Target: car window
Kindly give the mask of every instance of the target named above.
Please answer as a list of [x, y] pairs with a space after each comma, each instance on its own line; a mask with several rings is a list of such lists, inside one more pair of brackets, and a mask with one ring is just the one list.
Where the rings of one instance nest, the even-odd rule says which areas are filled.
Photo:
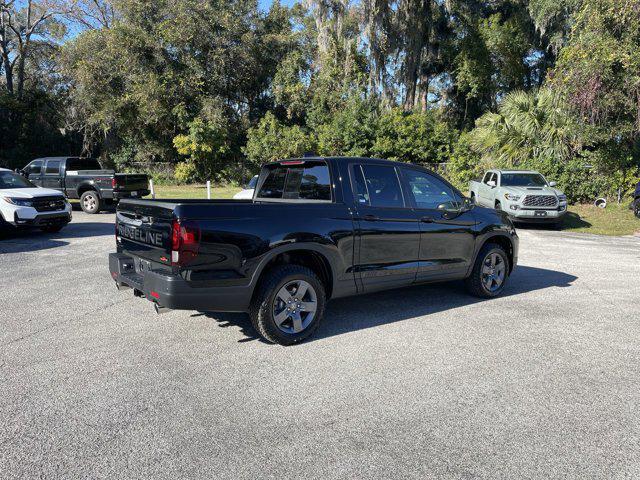
[[417, 207], [425, 209], [454, 209], [459, 208], [461, 199], [454, 195], [453, 191], [447, 184], [435, 177], [425, 172], [409, 169], [402, 169]]
[[404, 207], [404, 202], [399, 181], [395, 167], [376, 165], [354, 165], [354, 184], [356, 199], [357, 203], [368, 205], [374, 207], [382, 207], [393, 208]]
[[488, 184], [492, 175], [492, 173], [491, 172], [487, 172], [484, 177], [481, 183]]
[[41, 173], [42, 165], [43, 161], [34, 161], [29, 165], [27, 170], [27, 174], [39, 174]]
[[525, 187], [543, 187], [547, 186], [547, 183], [543, 176], [537, 173], [514, 173], [510, 174], [503, 174], [502, 179], [502, 186]]
[[51, 161], [47, 161], [46, 165], [45, 174], [48, 175], [58, 174], [60, 169], [60, 161], [58, 160], [49, 160]]
[[253, 177], [252, 177], [247, 186], [248, 189], [255, 189], [259, 177], [257, 175]]
[[67, 171], [90, 170], [100, 170], [101, 166], [97, 160], [88, 158], [74, 158], [67, 160]]
[[328, 165], [322, 161], [300, 161], [299, 164], [283, 162], [279, 164], [267, 166], [268, 173], [260, 188], [256, 198], [325, 201], [331, 201], [331, 185]]

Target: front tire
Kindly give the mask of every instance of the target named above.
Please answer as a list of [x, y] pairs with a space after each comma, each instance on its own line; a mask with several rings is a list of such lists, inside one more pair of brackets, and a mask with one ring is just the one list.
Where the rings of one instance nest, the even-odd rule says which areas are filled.
[[640, 198], [639, 198], [635, 200], [633, 206], [633, 211], [636, 217], [640, 219]]
[[487, 243], [481, 249], [477, 257], [471, 274], [465, 281], [466, 287], [469, 293], [480, 298], [493, 298], [501, 294], [505, 286], [509, 276], [510, 266], [508, 257], [503, 247], [494, 243]]
[[259, 285], [250, 309], [250, 317], [254, 328], [263, 338], [272, 343], [283, 345], [291, 345], [302, 341], [312, 335], [318, 327], [323, 316], [326, 300], [325, 287], [312, 270], [298, 265], [280, 265], [269, 271]]
[[83, 193], [80, 198], [80, 204], [83, 211], [88, 214], [96, 214], [101, 210], [102, 202], [97, 192], [93, 190], [90, 190]]

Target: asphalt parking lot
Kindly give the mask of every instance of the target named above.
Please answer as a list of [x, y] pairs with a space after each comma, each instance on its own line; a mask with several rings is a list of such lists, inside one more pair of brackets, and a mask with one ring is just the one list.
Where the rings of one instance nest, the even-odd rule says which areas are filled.
[[57, 235], [20, 235], [0, 242], [0, 477], [177, 478], [640, 478], [640, 238], [608, 238], [539, 230], [521, 230], [521, 263], [502, 298], [483, 302], [467, 296], [459, 283], [414, 288], [331, 302], [323, 325], [311, 341], [289, 348], [265, 344], [256, 338], [245, 316], [176, 312], [157, 317], [149, 303], [115, 289], [107, 269], [107, 253], [114, 249], [113, 213], [90, 216], [74, 211], [74, 222]]

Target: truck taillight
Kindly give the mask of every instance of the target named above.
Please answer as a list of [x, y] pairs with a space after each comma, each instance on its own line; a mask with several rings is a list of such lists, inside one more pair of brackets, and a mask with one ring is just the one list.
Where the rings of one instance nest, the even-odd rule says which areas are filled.
[[184, 266], [188, 264], [198, 255], [200, 240], [200, 228], [196, 222], [180, 220], [174, 220], [172, 224], [172, 243], [171, 264], [177, 266]]
[[117, 188], [118, 184], [117, 180], [114, 176], [111, 181], [111, 185], [113, 189]]

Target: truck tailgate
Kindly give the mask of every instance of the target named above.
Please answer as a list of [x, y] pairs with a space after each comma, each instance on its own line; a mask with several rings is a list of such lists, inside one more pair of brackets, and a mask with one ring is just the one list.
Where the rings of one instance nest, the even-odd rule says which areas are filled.
[[118, 244], [124, 252], [149, 261], [170, 266], [171, 262], [173, 208], [171, 204], [149, 200], [134, 202], [125, 200], [119, 203], [116, 215], [116, 232]]
[[148, 190], [149, 186], [148, 176], [144, 174], [115, 174], [115, 178], [117, 183], [117, 190], [131, 191]]

